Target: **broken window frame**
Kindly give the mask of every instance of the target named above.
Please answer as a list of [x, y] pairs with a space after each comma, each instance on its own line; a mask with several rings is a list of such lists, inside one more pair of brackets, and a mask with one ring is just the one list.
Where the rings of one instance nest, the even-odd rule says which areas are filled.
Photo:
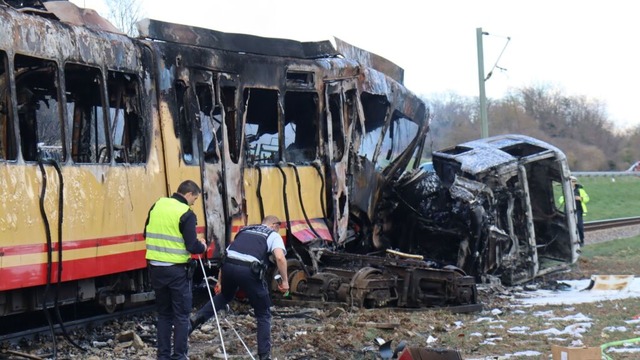
[[365, 120], [364, 123], [366, 132], [363, 136], [359, 151], [359, 155], [369, 159], [372, 163], [376, 164], [388, 131], [390, 120], [391, 104], [385, 96], [363, 92], [360, 97], [362, 103]]
[[284, 146], [284, 154], [286, 161], [299, 164], [312, 162], [317, 158], [318, 154], [319, 133], [318, 128], [320, 116], [318, 106], [319, 98], [317, 92], [287, 91], [285, 94], [285, 115], [283, 136]]
[[[111, 141], [109, 135], [108, 118], [105, 114], [105, 109], [104, 83], [101, 68], [72, 63], [67, 63], [64, 68], [65, 78], [65, 90], [66, 112], [72, 133], [71, 138], [71, 157], [74, 162], [91, 164], [111, 162]], [[84, 71], [87, 74], [79, 74]]]
[[149, 122], [143, 115], [141, 105], [141, 82], [137, 75], [120, 71], [108, 70], [107, 81], [109, 128], [113, 151], [113, 159], [116, 163], [137, 164], [145, 164], [148, 158]]
[[[27, 162], [49, 159], [59, 162], [65, 162], [67, 158], [62, 111], [60, 104], [59, 68], [55, 61], [15, 53], [14, 66], [18, 112], [20, 147], [23, 160]], [[34, 80], [30, 77], [41, 77]], [[32, 124], [27, 123], [30, 120]]]
[[243, 97], [245, 106], [243, 134], [245, 140], [244, 149], [245, 162], [250, 166], [255, 164], [268, 165], [274, 165], [282, 159], [282, 140], [280, 134], [281, 112], [280, 95], [278, 89], [266, 89], [262, 88], [248, 87], [243, 92]]
[[398, 158], [409, 146], [419, 131], [419, 125], [410, 119], [396, 111], [394, 111], [385, 137], [382, 139], [380, 153], [384, 155], [383, 160], [387, 162], [384, 166], [381, 166], [380, 158], [378, 158], [377, 166], [384, 168], [394, 159]]

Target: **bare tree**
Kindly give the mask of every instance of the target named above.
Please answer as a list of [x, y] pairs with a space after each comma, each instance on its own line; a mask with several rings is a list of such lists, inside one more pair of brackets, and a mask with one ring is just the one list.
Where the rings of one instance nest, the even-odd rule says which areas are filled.
[[107, 18], [119, 29], [128, 35], [134, 37], [138, 36], [138, 32], [135, 24], [144, 17], [140, 2], [137, 0], [104, 0], [108, 8], [108, 13]]

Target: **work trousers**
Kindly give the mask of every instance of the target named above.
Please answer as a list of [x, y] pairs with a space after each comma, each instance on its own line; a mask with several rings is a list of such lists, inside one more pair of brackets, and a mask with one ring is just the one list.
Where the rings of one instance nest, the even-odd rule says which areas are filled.
[[576, 210], [577, 230], [578, 230], [580, 245], [583, 246], [584, 244], [584, 237], [585, 239], [584, 230], [583, 210], [581, 208]]
[[[188, 277], [185, 265], [181, 264], [172, 266], [149, 266], [150, 281], [155, 292], [158, 316], [157, 327], [157, 360], [188, 360], [188, 336], [190, 328], [189, 317], [192, 306], [192, 298], [191, 281]], [[172, 333], [173, 335], [173, 353], [172, 350]]]
[[[249, 266], [228, 263], [224, 263], [222, 270], [221, 292], [213, 298], [216, 310], [225, 309], [227, 304], [233, 300], [238, 289], [240, 289], [245, 292], [254, 311], [257, 323], [257, 332], [258, 354], [261, 355], [270, 354], [271, 350], [271, 314], [270, 310], [271, 302], [268, 289], [266, 282], [253, 272]], [[214, 316], [214, 312], [211, 301], [199, 310], [196, 316], [208, 319]]]

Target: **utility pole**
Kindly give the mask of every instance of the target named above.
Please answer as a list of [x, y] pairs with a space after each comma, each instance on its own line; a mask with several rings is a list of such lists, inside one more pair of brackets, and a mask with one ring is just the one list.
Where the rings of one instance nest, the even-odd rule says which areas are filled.
[[486, 138], [489, 136], [488, 131], [487, 107], [486, 102], [485, 84], [484, 65], [483, 49], [483, 45], [482, 36], [486, 33], [483, 33], [482, 28], [477, 28], [476, 31], [477, 42], [478, 64], [479, 93], [480, 113], [480, 118], [482, 127], [481, 134], [481, 138]]

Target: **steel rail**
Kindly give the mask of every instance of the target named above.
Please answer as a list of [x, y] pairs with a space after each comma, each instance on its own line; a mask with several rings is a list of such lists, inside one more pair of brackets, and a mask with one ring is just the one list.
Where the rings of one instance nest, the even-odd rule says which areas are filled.
[[640, 217], [627, 217], [625, 218], [609, 219], [585, 222], [585, 231], [588, 232], [592, 231], [610, 229], [627, 226], [640, 225]]

